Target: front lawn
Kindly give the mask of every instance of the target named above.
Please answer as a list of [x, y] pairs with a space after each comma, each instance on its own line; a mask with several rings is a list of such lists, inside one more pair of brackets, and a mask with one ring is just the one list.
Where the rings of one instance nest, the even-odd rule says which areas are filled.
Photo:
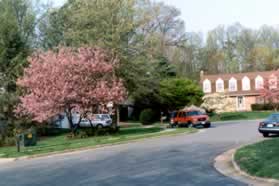
[[165, 135], [171, 135], [183, 133], [192, 133], [197, 131], [197, 129], [190, 128], [166, 129], [157, 125], [149, 127], [144, 127], [135, 125], [135, 127], [127, 128], [120, 128], [119, 133], [110, 135], [103, 136], [93, 137], [82, 139], [67, 139], [66, 134], [54, 137], [50, 137], [45, 139], [38, 142], [37, 146], [32, 147], [28, 147], [24, 149], [20, 153], [16, 152], [16, 147], [0, 147], [0, 157], [5, 158], [17, 157], [29, 155], [43, 154], [46, 153], [55, 152], [74, 149], [89, 147], [93, 147], [98, 145], [113, 144], [123, 143], [128, 142], [134, 140], [153, 137]]
[[267, 117], [272, 113], [274, 112], [270, 111], [252, 111], [250, 112], [231, 112], [223, 113], [218, 116], [219, 115], [215, 114], [212, 116], [211, 117], [211, 121], [222, 121], [239, 120], [247, 120], [262, 119]]
[[275, 139], [267, 140], [263, 141], [255, 144], [244, 147], [238, 150], [235, 155], [235, 159], [240, 168], [251, 175], [261, 177], [279, 179], [279, 138], [273, 138]]

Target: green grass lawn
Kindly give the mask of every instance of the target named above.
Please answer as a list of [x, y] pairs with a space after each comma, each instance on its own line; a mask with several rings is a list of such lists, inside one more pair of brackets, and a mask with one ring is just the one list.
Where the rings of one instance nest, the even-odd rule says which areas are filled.
[[128, 142], [134, 140], [153, 137], [165, 135], [171, 135], [183, 133], [192, 133], [197, 131], [197, 129], [180, 128], [173, 130], [168, 130], [157, 125], [147, 128], [141, 127], [121, 128], [119, 133], [111, 135], [93, 137], [82, 139], [66, 139], [66, 135], [62, 135], [54, 137], [50, 137], [45, 139], [38, 142], [37, 146], [24, 148], [20, 153], [16, 152], [16, 147], [0, 147], [0, 157], [5, 158], [17, 157], [29, 155], [43, 154], [46, 153], [62, 151], [87, 147], [93, 147], [98, 145], [113, 144], [123, 143]]
[[128, 122], [120, 122], [119, 126], [122, 128], [130, 128], [137, 127], [141, 127], [144, 126], [140, 123], [139, 122], [139, 121], [132, 122], [130, 121]]
[[251, 145], [239, 149], [235, 155], [235, 159], [241, 169], [250, 174], [255, 176], [269, 178], [279, 179], [279, 138], [275, 138], [273, 139], [264, 141]]
[[274, 111], [254, 111], [250, 112], [233, 112], [223, 113], [219, 116], [215, 114], [212, 116], [211, 117], [211, 121], [222, 121], [239, 120], [245, 120], [262, 119], [268, 117]]

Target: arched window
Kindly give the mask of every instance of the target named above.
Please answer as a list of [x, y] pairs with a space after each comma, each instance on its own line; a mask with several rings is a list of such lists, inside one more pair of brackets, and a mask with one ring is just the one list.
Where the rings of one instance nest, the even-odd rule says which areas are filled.
[[237, 91], [237, 81], [233, 76], [229, 81], [229, 90], [230, 92]]
[[211, 93], [212, 89], [211, 91], [211, 81], [207, 79], [203, 81], [203, 89], [204, 93]]
[[216, 92], [224, 92], [224, 82], [220, 77], [216, 82]]
[[269, 77], [269, 88], [272, 89], [277, 89], [277, 84], [278, 84], [277, 80], [277, 76], [273, 74]]
[[255, 89], [258, 90], [263, 88], [264, 84], [264, 80], [262, 76], [258, 75], [255, 79]]
[[247, 91], [251, 90], [250, 80], [246, 75], [242, 80], [242, 89], [243, 91]]

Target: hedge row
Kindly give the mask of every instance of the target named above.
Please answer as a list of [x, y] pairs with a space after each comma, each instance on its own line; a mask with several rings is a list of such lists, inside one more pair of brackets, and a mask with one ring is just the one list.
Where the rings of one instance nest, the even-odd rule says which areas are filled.
[[251, 107], [253, 111], [263, 111], [274, 110], [274, 108], [279, 108], [279, 102], [278, 104], [274, 105], [276, 104], [252, 104]]

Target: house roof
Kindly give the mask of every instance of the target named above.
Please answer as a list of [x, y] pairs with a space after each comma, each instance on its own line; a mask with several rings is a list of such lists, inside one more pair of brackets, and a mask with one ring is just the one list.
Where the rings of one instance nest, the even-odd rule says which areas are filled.
[[220, 78], [224, 80], [224, 81], [229, 80], [233, 77], [238, 80], [242, 80], [243, 77], [247, 76], [250, 80], [253, 79], [254, 79], [259, 75], [263, 77], [265, 79], [269, 77], [273, 74], [277, 73], [278, 72], [274, 70], [272, 71], [264, 71], [260, 72], [260, 71], [255, 72], [237, 73], [219, 74], [215, 74], [209, 75], [207, 74], [203, 75], [202, 79], [201, 80], [209, 79], [211, 81], [215, 81]]
[[[275, 70], [271, 71], [262, 71], [239, 73], [218, 74], [202, 74], [201, 72], [201, 85], [203, 81], [207, 79], [211, 81], [212, 92], [216, 92], [215, 82], [220, 78], [223, 80], [224, 80], [224, 86], [225, 90], [229, 89], [228, 88], [228, 83], [231, 78], [235, 78], [237, 81], [237, 91], [233, 91], [233, 92], [226, 91], [227, 93], [228, 95], [233, 96], [246, 96], [250, 95], [251, 96], [260, 95], [260, 91], [255, 89], [255, 79], [257, 76], [261, 76], [264, 80], [268, 79], [272, 74], [276, 74], [279, 72]], [[242, 88], [242, 80], [246, 75], [250, 80], [250, 82], [251, 90], [247, 91], [243, 91]]]

